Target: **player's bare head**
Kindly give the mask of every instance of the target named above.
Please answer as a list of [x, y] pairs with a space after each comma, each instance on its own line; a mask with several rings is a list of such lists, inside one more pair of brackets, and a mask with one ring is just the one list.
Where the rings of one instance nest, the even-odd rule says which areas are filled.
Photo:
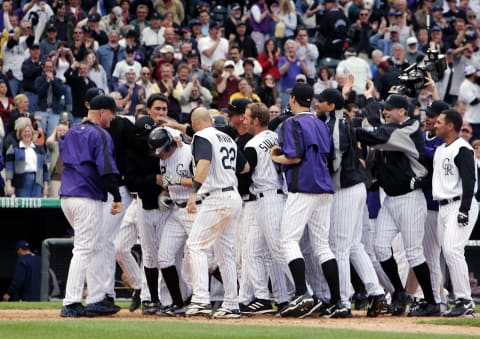
[[453, 109], [449, 109], [442, 112], [439, 117], [443, 119], [446, 126], [447, 125], [452, 124], [451, 126], [456, 133], [460, 133], [463, 123], [463, 119], [459, 112]]
[[247, 106], [246, 111], [246, 115], [253, 121], [258, 118], [258, 122], [259, 126], [263, 127], [267, 127], [270, 119], [270, 113], [266, 105], [262, 103], [252, 103]]
[[212, 126], [213, 124], [212, 118], [209, 112], [206, 108], [202, 107], [199, 107], [194, 110], [193, 111], [191, 115], [192, 127], [195, 131], [198, 131], [204, 128]]

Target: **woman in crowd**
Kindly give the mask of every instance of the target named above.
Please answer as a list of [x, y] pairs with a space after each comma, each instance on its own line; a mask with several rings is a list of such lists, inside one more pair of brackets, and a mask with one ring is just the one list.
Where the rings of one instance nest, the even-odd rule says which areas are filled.
[[8, 89], [6, 81], [0, 80], [0, 115], [2, 122], [6, 125], [8, 122], [10, 116], [10, 112], [12, 108], [13, 103], [13, 99], [12, 98], [7, 96]]
[[17, 124], [16, 129], [16, 136], [19, 141], [17, 145], [11, 145], [7, 151], [6, 156], [6, 191], [9, 196], [24, 197], [34, 197], [38, 198], [47, 196], [48, 188], [48, 172], [45, 154], [42, 148], [35, 145], [34, 140], [34, 130], [30, 124], [26, 123], [24, 124]]
[[65, 135], [68, 130], [68, 125], [64, 123], [59, 123], [52, 134], [47, 138], [46, 143], [47, 148], [50, 153], [50, 162], [48, 172], [50, 180], [49, 191], [48, 197], [53, 198], [58, 198], [58, 191], [60, 187], [61, 183], [61, 174], [63, 170], [63, 163], [59, 155], [59, 147], [58, 140]]
[[109, 92], [107, 79], [107, 75], [102, 65], [98, 63], [98, 60], [95, 51], [89, 49], [86, 56], [86, 61], [90, 68], [88, 77], [96, 84], [98, 88], [102, 89], [105, 93]]
[[274, 40], [268, 39], [265, 43], [263, 52], [258, 55], [258, 60], [262, 68], [262, 78], [266, 77], [267, 73], [268, 74], [272, 75], [277, 82], [281, 77], [278, 69], [278, 59], [280, 58], [281, 54]]
[[326, 66], [322, 66], [319, 70], [318, 74], [318, 78], [316, 82], [313, 87], [314, 87], [314, 93], [315, 95], [319, 95], [324, 89], [331, 88], [337, 88], [338, 86], [337, 82], [334, 79], [333, 72]]
[[258, 93], [261, 100], [267, 107], [269, 107], [276, 104], [277, 100], [279, 97], [279, 93], [276, 87], [276, 82], [272, 75], [271, 74], [267, 74], [262, 80], [260, 87], [259, 93]]

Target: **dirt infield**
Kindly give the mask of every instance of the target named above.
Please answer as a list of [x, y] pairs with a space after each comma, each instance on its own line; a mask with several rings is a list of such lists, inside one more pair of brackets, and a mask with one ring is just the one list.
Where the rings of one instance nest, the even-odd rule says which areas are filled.
[[[236, 320], [213, 320], [206, 318], [199, 317], [187, 318], [166, 318], [155, 316], [144, 316], [139, 312], [131, 313], [126, 310], [122, 310], [117, 314], [110, 317], [96, 318], [94, 319], [111, 320], [133, 320], [156, 321], [199, 322], [212, 322], [237, 325], [251, 325], [280, 326], [284, 325], [293, 326], [306, 326], [326, 328], [374, 331], [443, 334], [468, 335], [480, 337], [480, 327], [423, 324], [419, 318], [397, 317], [394, 318], [390, 317], [366, 318], [363, 312], [354, 312], [354, 316], [349, 319], [325, 319], [321, 318], [291, 319], [280, 318], [269, 316], [244, 317]], [[59, 310], [52, 310], [0, 310], [0, 320], [45, 320], [78, 321], [71, 319], [64, 319], [59, 316]]]

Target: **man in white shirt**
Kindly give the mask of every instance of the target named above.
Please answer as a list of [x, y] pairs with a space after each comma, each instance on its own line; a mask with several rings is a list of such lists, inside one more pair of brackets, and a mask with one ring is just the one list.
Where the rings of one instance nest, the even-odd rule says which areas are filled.
[[353, 90], [358, 94], [363, 94], [366, 88], [367, 80], [370, 80], [372, 77], [369, 65], [366, 61], [356, 56], [356, 52], [354, 48], [348, 48], [345, 53], [346, 59], [339, 62], [336, 70], [336, 74], [345, 74], [343, 75], [353, 74], [355, 78], [354, 79]]
[[214, 61], [221, 59], [226, 59], [228, 55], [228, 42], [225, 38], [221, 37], [221, 33], [220, 29], [222, 26], [217, 23], [212, 23], [209, 28], [209, 35], [200, 39], [198, 42], [198, 49], [200, 53], [201, 57], [201, 64], [208, 65], [206, 66], [210, 69]]
[[127, 69], [133, 68], [135, 72], [135, 78], [136, 80], [140, 79], [140, 73], [142, 67], [140, 63], [134, 60], [135, 50], [133, 46], [127, 46], [125, 50], [125, 59], [117, 63], [113, 72], [112, 77], [113, 86], [115, 91], [119, 91], [118, 90], [120, 86], [126, 83], [126, 79], [125, 74], [127, 73]]
[[473, 131], [472, 136], [472, 140], [480, 138], [480, 88], [475, 82], [477, 75], [477, 70], [471, 65], [466, 65], [464, 72], [465, 76], [465, 80], [461, 83], [459, 91], [459, 101], [465, 102], [467, 105], [466, 111], [464, 116], [464, 120], [470, 123], [472, 127]]
[[152, 50], [156, 47], [160, 45], [160, 46], [164, 44], [164, 36], [165, 28], [161, 26], [162, 18], [157, 12], [153, 12], [150, 19], [150, 27], [145, 27], [141, 34], [141, 44], [146, 46], [147, 48], [151, 48]]

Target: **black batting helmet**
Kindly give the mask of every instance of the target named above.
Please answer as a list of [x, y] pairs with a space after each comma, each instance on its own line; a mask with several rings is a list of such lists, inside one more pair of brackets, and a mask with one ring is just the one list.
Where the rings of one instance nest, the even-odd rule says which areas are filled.
[[165, 128], [158, 127], [150, 132], [148, 142], [149, 148], [150, 146], [151, 155], [156, 156], [165, 151], [167, 152], [170, 151], [171, 147], [175, 142], [171, 134]]

